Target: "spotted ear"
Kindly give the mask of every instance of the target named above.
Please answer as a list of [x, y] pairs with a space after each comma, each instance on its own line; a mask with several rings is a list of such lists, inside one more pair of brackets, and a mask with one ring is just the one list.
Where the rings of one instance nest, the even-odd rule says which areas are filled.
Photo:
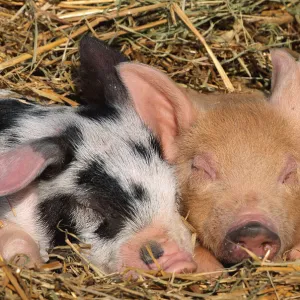
[[64, 164], [67, 151], [66, 150], [65, 144], [56, 138], [44, 138], [32, 142], [28, 144], [21, 145], [16, 148], [0, 154], [0, 196], [5, 196], [20, 191], [31, 183], [49, 166], [55, 166], [59, 167]]
[[165, 158], [172, 162], [176, 155], [176, 150], [175, 140], [179, 133], [190, 126], [196, 120], [196, 111], [190, 100], [186, 96], [171, 79], [162, 72], [146, 65], [134, 63], [122, 63], [117, 67], [120, 76], [130, 95], [136, 110], [141, 118], [158, 137], [162, 145]]
[[290, 54], [285, 51], [281, 49], [275, 49], [271, 51], [271, 57], [273, 65], [272, 82], [272, 93], [270, 98], [270, 102], [274, 105], [278, 107], [285, 113], [290, 117], [292, 117], [299, 122], [300, 118], [300, 62], [297, 62]]

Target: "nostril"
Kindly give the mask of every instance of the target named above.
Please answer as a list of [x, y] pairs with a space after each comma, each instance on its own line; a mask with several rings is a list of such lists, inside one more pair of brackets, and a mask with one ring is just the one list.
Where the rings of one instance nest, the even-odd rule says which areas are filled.
[[158, 259], [164, 254], [164, 251], [161, 245], [155, 241], [150, 241], [141, 247], [140, 252], [140, 257], [143, 262], [147, 265], [153, 264], [154, 263], [153, 258]]
[[276, 249], [276, 243], [268, 242], [264, 242], [266, 243], [262, 243], [262, 247], [266, 253], [269, 249], [270, 251], [275, 247]]

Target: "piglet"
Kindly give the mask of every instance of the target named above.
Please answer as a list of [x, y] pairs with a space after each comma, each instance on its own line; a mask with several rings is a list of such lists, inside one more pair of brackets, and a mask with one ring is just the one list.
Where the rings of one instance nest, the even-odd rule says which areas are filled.
[[299, 203], [300, 195], [299, 174], [300, 152], [300, 131], [299, 127], [300, 109], [300, 65], [283, 50], [274, 50], [271, 55], [274, 66], [272, 95], [268, 102], [261, 96], [233, 97], [227, 101], [221, 100], [205, 106], [203, 101], [195, 105], [195, 101], [160, 71], [143, 65], [123, 63], [119, 65], [119, 72], [136, 104], [136, 108], [143, 119], [155, 132], [160, 138], [163, 148], [164, 157], [176, 165], [182, 196], [182, 213], [197, 230], [199, 245], [196, 250], [196, 261], [199, 261], [198, 271], [211, 271], [222, 268], [222, 264], [229, 265], [237, 263], [249, 257], [246, 248], [258, 256], [274, 260], [279, 259], [286, 250], [293, 249], [289, 258], [299, 257], [300, 239], [300, 208]]
[[163, 159], [160, 145], [158, 140], [135, 109], [135, 100], [130, 97], [118, 70], [118, 65], [127, 61], [125, 57], [111, 49], [97, 39], [87, 36], [80, 41], [80, 77], [82, 94], [88, 105], [77, 108], [57, 106], [47, 107], [24, 103], [14, 99], [0, 100], [0, 219], [4, 225], [0, 230], [0, 254], [8, 260], [19, 251], [27, 254], [32, 264], [47, 259], [45, 255], [47, 249], [56, 245], [64, 244], [66, 230], [76, 235], [82, 241], [92, 246], [87, 258], [104, 272], [122, 271], [126, 267], [145, 269], [162, 269], [169, 272], [195, 271], [196, 266], [192, 258], [192, 245], [190, 233], [183, 224], [178, 209], [178, 194], [174, 171]]

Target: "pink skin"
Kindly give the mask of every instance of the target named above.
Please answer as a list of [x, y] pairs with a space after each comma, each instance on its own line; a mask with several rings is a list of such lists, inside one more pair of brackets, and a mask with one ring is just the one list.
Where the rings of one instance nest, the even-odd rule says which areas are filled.
[[0, 254], [6, 262], [11, 262], [21, 267], [33, 267], [42, 263], [42, 258], [41, 260], [39, 248], [35, 241], [25, 232], [18, 226], [10, 222], [4, 221], [0, 223], [4, 225], [0, 229]]
[[[121, 248], [121, 254], [122, 262], [119, 269], [126, 269], [126, 267], [131, 267], [140, 269], [157, 270], [160, 268], [167, 272], [172, 272], [179, 273], [188, 272], [186, 273], [192, 272], [196, 270], [196, 264], [193, 259], [191, 254], [185, 250], [180, 248], [178, 244], [170, 238], [166, 232], [160, 228], [150, 227], [140, 232], [135, 235], [125, 244]], [[152, 263], [154, 264], [147, 265], [143, 262], [139, 255], [141, 247], [150, 242], [150, 241], [154, 241], [158, 243], [164, 250], [164, 254], [156, 260], [158, 264]]]

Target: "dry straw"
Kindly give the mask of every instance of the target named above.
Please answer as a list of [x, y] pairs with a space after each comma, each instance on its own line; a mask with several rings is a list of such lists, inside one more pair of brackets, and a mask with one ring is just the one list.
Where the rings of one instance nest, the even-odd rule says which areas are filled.
[[[178, 83], [205, 92], [243, 90], [249, 87], [269, 90], [271, 69], [268, 50], [273, 47], [286, 47], [297, 58], [300, 51], [300, 7], [299, 0], [272, 1], [262, 0], [183, 0], [179, 1], [149, 0], [69, 0], [65, 1], [53, 0], [22, 1], [0, 0], [0, 88], [7, 88], [45, 104], [78, 105], [74, 80], [78, 63], [78, 42], [84, 33], [89, 33], [115, 46], [131, 59], [155, 66], [167, 73]], [[19, 268], [0, 261], [0, 299], [13, 299], [143, 299], [293, 299], [300, 298], [300, 263], [271, 263], [254, 257], [254, 262], [233, 269], [230, 277], [217, 272], [210, 274], [218, 279], [208, 280], [201, 274], [184, 274], [180, 275], [147, 273], [137, 270], [142, 276], [136, 281], [130, 281], [118, 274], [105, 275], [85, 259], [83, 246], [72, 245], [67, 239], [66, 246], [56, 248], [50, 255], [51, 261], [40, 268], [31, 270]]]

